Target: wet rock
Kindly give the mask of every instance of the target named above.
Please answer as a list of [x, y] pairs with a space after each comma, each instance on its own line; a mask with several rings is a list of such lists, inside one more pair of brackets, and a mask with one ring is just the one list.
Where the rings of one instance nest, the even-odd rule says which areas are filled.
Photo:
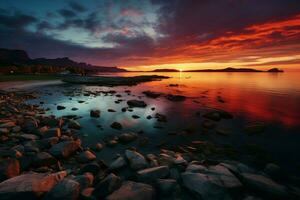
[[133, 120], [134, 119], [137, 119], [141, 117], [137, 115], [132, 115]]
[[93, 174], [95, 177], [98, 174], [101, 169], [99, 164], [97, 162], [94, 162], [86, 164], [80, 169], [80, 174], [83, 174], [89, 172]]
[[144, 91], [143, 94], [145, 94], [147, 97], [152, 98], [157, 98], [162, 95], [160, 94], [162, 93], [157, 92], [149, 91]]
[[126, 166], [127, 163], [126, 163], [125, 159], [121, 156], [120, 156], [112, 162], [109, 167], [109, 169], [113, 170], [117, 170], [122, 168]]
[[112, 139], [108, 141], [107, 140], [106, 145], [108, 147], [115, 147], [118, 143], [119, 142], [115, 139]]
[[0, 124], [0, 128], [12, 128], [16, 126], [16, 123], [12, 121], [8, 121]]
[[106, 111], [111, 112], [117, 112], [113, 109], [109, 109]]
[[191, 172], [195, 173], [208, 171], [206, 170], [208, 169], [204, 166], [200, 164], [191, 162], [191, 164], [190, 162], [186, 169], [187, 172]]
[[96, 185], [92, 195], [99, 199], [101, 199], [107, 196], [116, 190], [121, 187], [122, 182], [121, 178], [112, 173], [111, 173], [104, 179]]
[[91, 148], [95, 151], [100, 151], [105, 147], [100, 143], [96, 143], [98, 144], [96, 144]]
[[120, 130], [123, 128], [121, 124], [118, 122], [114, 122], [111, 124], [111, 128], [115, 129]]
[[20, 137], [21, 139], [26, 140], [37, 140], [39, 137], [33, 134], [21, 134]]
[[81, 129], [81, 126], [79, 122], [75, 120], [70, 119], [68, 125], [69, 128], [76, 129]]
[[79, 183], [80, 185], [80, 190], [82, 190], [89, 187], [93, 185], [94, 179], [94, 177], [92, 173], [86, 172], [88, 173], [84, 173], [83, 175], [76, 176], [73, 178], [71, 179]]
[[127, 102], [128, 106], [133, 107], [139, 107], [143, 108], [147, 106], [147, 105], [144, 101], [136, 100], [128, 100]]
[[187, 100], [186, 99], [186, 97], [181, 95], [176, 95], [168, 94], [166, 97], [168, 100], [176, 102], [183, 101]]
[[77, 141], [69, 141], [61, 142], [52, 146], [49, 150], [50, 153], [54, 156], [60, 158], [66, 158], [73, 154], [74, 153], [79, 149], [81, 145], [81, 141], [79, 140], [75, 140]]
[[218, 199], [222, 200], [227, 199], [231, 199], [229, 195], [226, 191], [222, 184], [222, 182], [215, 176], [209, 176], [204, 174], [198, 173], [194, 173], [186, 172], [181, 175], [183, 183], [183, 186], [196, 195], [196, 197], [201, 197], [201, 199], [206, 200], [212, 200], [210, 199], [218, 200]]
[[158, 122], [167, 122], [167, 118], [166, 115], [161, 114], [157, 113], [155, 114], [155, 118], [156, 118]]
[[70, 110], [75, 111], [79, 110], [77, 109], [79, 108], [74, 107]]
[[11, 158], [13, 159], [8, 159], [0, 162], [0, 181], [14, 177], [19, 175], [21, 170], [20, 168], [20, 164], [18, 160]]
[[280, 175], [281, 169], [279, 166], [273, 163], [269, 163], [265, 166], [264, 171], [264, 172], [272, 177], [276, 177]]
[[25, 174], [11, 178], [5, 181], [0, 183], [0, 199], [6, 200], [23, 199], [37, 199], [37, 197], [39, 197], [43, 194], [49, 191], [59, 182], [67, 175], [66, 171], [62, 171], [57, 173], [52, 174], [44, 173], [37, 173]]
[[59, 105], [58, 105], [57, 108], [57, 110], [63, 110], [67, 107]]
[[146, 117], [148, 120], [152, 119], [152, 117], [153, 116], [149, 115]]
[[137, 134], [133, 133], [123, 133], [118, 137], [118, 141], [122, 144], [126, 144], [131, 142], [137, 139]]
[[156, 183], [157, 187], [159, 191], [162, 195], [168, 195], [173, 193], [178, 186], [177, 181], [173, 179], [158, 179]]
[[289, 196], [288, 195], [288, 194], [285, 186], [283, 186], [275, 182], [269, 178], [265, 177], [261, 175], [245, 173], [242, 173], [242, 179], [245, 184], [250, 188], [256, 191], [261, 192], [261, 194], [271, 197], [277, 198], [281, 197], [281, 198]]
[[69, 179], [64, 179], [64, 180], [60, 182], [56, 185], [47, 193], [43, 199], [44, 200], [77, 200], [79, 197], [80, 187], [79, 183], [73, 180]]
[[49, 129], [43, 133], [43, 137], [46, 138], [57, 137], [61, 137], [61, 129], [59, 128], [51, 128]]
[[132, 169], [137, 170], [142, 169], [147, 167], [147, 163], [143, 155], [135, 151], [130, 150], [126, 150], [125, 154], [127, 159], [128, 159], [130, 166]]
[[107, 197], [107, 200], [150, 200], [154, 199], [155, 195], [155, 191], [153, 187], [151, 185], [140, 183], [135, 182], [131, 181], [125, 181], [120, 188]]
[[57, 163], [57, 161], [53, 156], [46, 152], [41, 152], [37, 154], [36, 155], [33, 160], [33, 164], [38, 167], [43, 166], [49, 166], [53, 165]]
[[78, 162], [82, 163], [86, 163], [92, 161], [96, 159], [96, 157], [92, 152], [87, 150], [88, 151], [85, 151], [79, 154], [78, 159], [77, 157]]
[[156, 167], [148, 168], [144, 169], [137, 172], [138, 180], [142, 181], [143, 182], [147, 182], [156, 181], [157, 179], [166, 178], [169, 174], [169, 168], [166, 166], [158, 166], [160, 167]]
[[22, 125], [22, 130], [27, 133], [27, 132], [30, 133], [34, 131], [38, 128], [38, 121], [36, 119], [32, 118], [29, 118], [25, 120], [23, 126]]
[[83, 200], [95, 200], [95, 198], [96, 197], [92, 196], [92, 194], [94, 190], [94, 189], [93, 187], [89, 187], [84, 189], [83, 189], [80, 194], [80, 199]]
[[97, 118], [101, 117], [100, 116], [100, 110], [91, 110], [90, 113], [90, 117]]

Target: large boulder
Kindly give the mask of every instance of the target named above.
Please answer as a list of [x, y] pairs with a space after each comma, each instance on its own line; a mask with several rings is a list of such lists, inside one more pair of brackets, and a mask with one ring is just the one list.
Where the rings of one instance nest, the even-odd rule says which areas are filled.
[[116, 190], [121, 187], [122, 182], [121, 178], [112, 173], [111, 173], [104, 179], [96, 185], [94, 190], [93, 192], [93, 196], [94, 196], [98, 199], [102, 199]]
[[47, 193], [43, 199], [44, 200], [77, 200], [79, 197], [80, 190], [80, 186], [79, 183], [73, 180], [69, 179], [64, 179], [64, 180], [60, 182], [56, 185]]
[[150, 185], [147, 184], [134, 182], [130, 181], [127, 181], [123, 183], [123, 184], [120, 188], [107, 197], [107, 200], [151, 200], [155, 198], [155, 192], [154, 188]]
[[216, 176], [212, 176], [200, 173], [196, 173], [186, 172], [181, 175], [183, 183], [184, 188], [185, 187], [190, 191], [195, 194], [196, 197], [205, 200], [212, 200], [210, 199], [219, 200], [224, 200], [231, 199], [231, 198], [227, 192], [220, 179]]
[[148, 164], [147, 163], [143, 155], [135, 151], [130, 150], [126, 150], [125, 155], [129, 162], [130, 166], [133, 170], [137, 170], [141, 169], [146, 168]]
[[37, 173], [25, 174], [18, 176], [12, 178], [0, 183], [0, 199], [3, 200], [27, 199], [36, 199], [39, 197], [43, 194], [49, 191], [60, 181], [67, 175], [67, 171], [60, 171], [62, 172], [54, 173], [55, 174]]
[[81, 141], [79, 140], [75, 140], [77, 141], [67, 141], [61, 142], [57, 144], [56, 144], [50, 148], [49, 152], [54, 156], [60, 158], [65, 158], [69, 157], [69, 156], [77, 151], [81, 146]]
[[283, 198], [288, 196], [287, 190], [286, 187], [279, 184], [275, 182], [271, 179], [261, 175], [255, 174], [245, 173], [243, 173], [241, 174], [243, 182], [250, 188], [256, 191], [261, 192], [261, 194], [271, 197], [276, 198]]

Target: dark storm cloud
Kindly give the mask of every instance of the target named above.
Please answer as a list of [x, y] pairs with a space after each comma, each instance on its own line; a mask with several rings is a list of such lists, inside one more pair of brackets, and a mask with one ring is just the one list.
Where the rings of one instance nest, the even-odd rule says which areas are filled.
[[282, 19], [300, 12], [300, 0], [245, 0], [241, 1], [229, 0], [219, 0], [215, 1], [205, 0], [187, 0], [183, 1], [179, 0], [170, 1], [156, 0], [152, 0], [152, 2], [161, 6], [159, 14], [159, 23], [156, 29], [172, 38], [179, 38], [184, 39], [192, 35], [194, 39], [200, 36], [199, 40], [201, 40], [203, 35], [217, 36], [227, 31], [242, 31], [242, 28], [246, 27], [252, 24], [265, 22], [265, 21]]
[[16, 12], [15, 11], [12, 15], [4, 14], [0, 14], [0, 25], [4, 26], [8, 28], [14, 28], [21, 29], [37, 21], [37, 19], [33, 16], [28, 15]]
[[71, 10], [67, 9], [61, 9], [57, 12], [59, 12], [59, 14], [66, 18], [75, 17], [76, 15], [76, 13]]
[[70, 7], [75, 11], [79, 12], [83, 12], [87, 10], [84, 6], [74, 1], [70, 1], [72, 2], [69, 2]]

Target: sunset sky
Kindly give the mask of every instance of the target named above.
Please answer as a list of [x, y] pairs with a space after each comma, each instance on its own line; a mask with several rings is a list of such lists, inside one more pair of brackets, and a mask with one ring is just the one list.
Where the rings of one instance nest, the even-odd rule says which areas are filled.
[[197, 69], [233, 67], [248, 67], [262, 69], [277, 67], [290, 70], [300, 69], [300, 0], [160, 0], [84, 0], [80, 1], [70, 0], [0, 0], [0, 48], [23, 49], [27, 51], [32, 58], [43, 57], [51, 58], [62, 57], [69, 57], [74, 60], [104, 66], [116, 66], [125, 68], [129, 70], [150, 70], [156, 68]]

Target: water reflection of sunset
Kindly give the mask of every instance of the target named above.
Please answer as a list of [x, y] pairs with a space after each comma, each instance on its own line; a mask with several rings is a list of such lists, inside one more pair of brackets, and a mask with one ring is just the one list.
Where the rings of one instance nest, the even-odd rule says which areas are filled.
[[[180, 72], [176, 73], [160, 73], [163, 75], [172, 76], [172, 78], [161, 81], [156, 81], [143, 84], [142, 87], [137, 86], [136, 90], [141, 92], [145, 90], [149, 90], [166, 93], [178, 93], [192, 98], [180, 105], [187, 111], [201, 108], [204, 105], [210, 107], [215, 107], [227, 110], [243, 116], [252, 121], [258, 121], [279, 122], [289, 126], [299, 125], [299, 108], [298, 103], [300, 99], [300, 89], [299, 74], [288, 73], [278, 74], [256, 73], [195, 73]], [[221, 96], [225, 101], [225, 103], [220, 103], [217, 96]], [[179, 87], [168, 87], [169, 84], [179, 84]], [[137, 75], [136, 73], [121, 74], [129, 76]], [[200, 104], [195, 103], [193, 100], [198, 100]], [[158, 104], [163, 103], [158, 101]]]

